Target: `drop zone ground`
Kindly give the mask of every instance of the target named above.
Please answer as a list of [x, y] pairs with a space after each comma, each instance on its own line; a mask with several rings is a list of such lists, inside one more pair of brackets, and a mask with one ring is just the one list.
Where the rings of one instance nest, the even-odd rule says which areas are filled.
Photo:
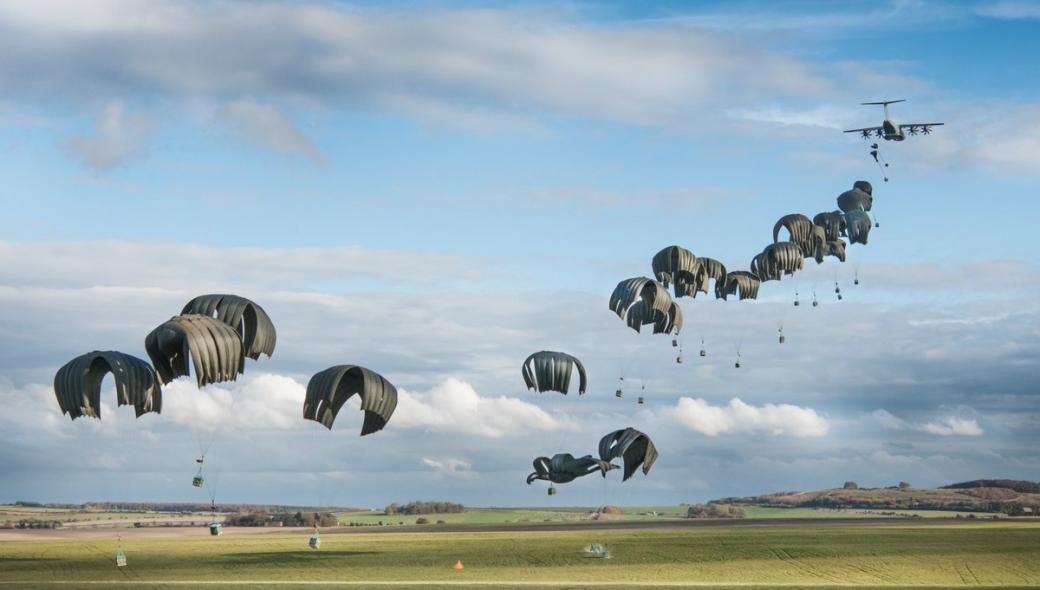
[[[494, 588], [577, 587], [845, 588], [850, 587], [1040, 587], [1040, 522], [897, 521], [876, 519], [824, 520], [777, 519], [733, 522], [636, 522], [533, 526], [487, 525], [433, 533], [429, 527], [403, 527], [392, 530], [347, 527], [323, 532], [320, 552], [307, 548], [308, 530], [231, 529], [222, 537], [210, 537], [201, 529], [121, 530], [129, 567], [115, 568], [116, 530], [11, 532], [0, 541], [0, 586], [23, 588], [172, 588], [183, 587], [232, 588], [394, 587], [413, 588], [490, 587]], [[586, 558], [582, 548], [591, 543], [606, 545], [613, 555], [610, 559]], [[466, 566], [461, 572], [451, 568], [458, 559]]]

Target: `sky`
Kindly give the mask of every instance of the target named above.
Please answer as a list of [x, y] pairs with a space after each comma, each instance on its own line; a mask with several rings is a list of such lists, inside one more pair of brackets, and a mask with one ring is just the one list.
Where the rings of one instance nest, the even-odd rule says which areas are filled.
[[[1040, 472], [1040, 281], [1033, 222], [1040, 212], [1040, 3], [1005, 1], [607, 3], [102, 1], [86, 3], [0, 1], [0, 424], [0, 501], [208, 501], [207, 492], [191, 487], [200, 441], [212, 441], [204, 463], [217, 501], [379, 507], [394, 501], [449, 500], [475, 506], [655, 505], [843, 484], [940, 486], [974, 478], [1037, 479]], [[103, 385], [102, 420], [68, 420], [54, 401], [53, 375], [66, 361], [93, 350], [117, 350], [144, 358], [145, 335], [202, 293], [236, 293], [262, 305], [279, 330], [275, 355], [248, 362], [238, 381], [198, 388], [186, 377], [163, 387], [163, 412], [134, 419], [132, 408], [117, 407], [110, 377]], [[682, 364], [668, 337], [632, 331], [607, 308], [608, 296], [621, 279], [650, 275], [652, 254], [674, 243], [739, 270], [771, 240], [771, 225], [784, 214], [825, 212], [859, 178], [873, 182], [876, 228], [868, 245], [850, 245], [847, 263], [810, 261], [797, 277], [764, 284], [755, 302], [683, 298]], [[308, 377], [338, 363], [377, 370], [400, 389], [399, 406], [385, 430], [363, 438], [356, 404], [343, 410], [331, 431], [301, 417]], [[548, 496], [544, 486], [523, 483], [535, 456], [595, 454], [600, 436], [629, 425], [648, 433], [662, 454], [647, 477], [587, 476]], [[524, 358], [539, 349], [569, 352], [589, 369], [586, 395], [527, 392], [519, 371]], [[841, 130], [881, 124], [881, 109], [860, 102], [906, 98], [891, 111], [899, 122], [944, 121], [932, 134], [882, 144], [889, 183], [868, 154], [868, 142]], [[613, 396], [623, 375], [625, 398]]]

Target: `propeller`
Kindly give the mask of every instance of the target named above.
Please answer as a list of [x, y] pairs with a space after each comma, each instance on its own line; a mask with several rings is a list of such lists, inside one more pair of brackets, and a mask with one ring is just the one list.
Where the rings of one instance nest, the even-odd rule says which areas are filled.
[[883, 130], [879, 128], [875, 131], [876, 133], [876, 137], [881, 138], [885, 137], [884, 136]]
[[861, 131], [862, 136], [864, 139], [868, 139], [871, 135], [871, 131], [869, 129], [865, 129]]
[[921, 133], [925, 135], [931, 134], [931, 130], [930, 126], [926, 125], [922, 127]]
[[918, 134], [918, 130], [916, 125], [912, 125], [908, 127], [908, 131], [909, 135], [914, 136]]

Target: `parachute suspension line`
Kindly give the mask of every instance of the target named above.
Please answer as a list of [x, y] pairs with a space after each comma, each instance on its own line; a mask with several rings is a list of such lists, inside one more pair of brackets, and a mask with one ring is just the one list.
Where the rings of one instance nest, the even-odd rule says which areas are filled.
[[881, 154], [879, 146], [876, 142], [870, 145], [871, 149], [870, 154], [872, 156], [879, 168], [882, 174], [884, 182], [888, 182], [889, 180], [886, 170], [889, 166]]
[[817, 307], [818, 305], [818, 301], [815, 288], [813, 290], [812, 307]]
[[702, 336], [701, 341], [701, 347], [699, 352], [699, 356], [702, 357], [706, 357], [706, 353], [705, 340]]

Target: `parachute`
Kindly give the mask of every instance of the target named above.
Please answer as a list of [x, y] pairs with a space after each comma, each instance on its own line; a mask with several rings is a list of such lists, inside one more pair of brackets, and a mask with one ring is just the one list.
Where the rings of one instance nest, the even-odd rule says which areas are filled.
[[642, 325], [655, 324], [655, 334], [680, 329], [682, 324], [681, 315], [668, 292], [662, 284], [645, 277], [638, 277], [624, 280], [618, 283], [610, 298], [609, 309], [617, 314], [619, 318], [625, 320], [628, 326], [639, 332]]
[[68, 414], [73, 421], [81, 415], [101, 419], [100, 395], [102, 382], [106, 374], [111, 373], [114, 378], [118, 405], [133, 405], [137, 418], [148, 412], [160, 413], [162, 398], [161, 387], [155, 371], [149, 363], [139, 358], [116, 351], [94, 351], [75, 358], [64, 365], [57, 372], [54, 379], [54, 389], [59, 406], [64, 414]]
[[711, 258], [701, 257], [696, 260], [695, 282], [694, 288], [690, 293], [691, 297], [696, 297], [697, 290], [704, 293], [709, 293], [709, 280], [715, 280], [716, 289], [720, 281], [724, 281], [727, 273], [726, 267], [719, 261]]
[[551, 459], [544, 457], [538, 457], [533, 462], [535, 471], [529, 474], [526, 481], [529, 485], [537, 480], [543, 480], [555, 483], [567, 483], [597, 471], [601, 472], [605, 478], [607, 471], [618, 468], [607, 460], [598, 460], [589, 455], [577, 459], [568, 453], [554, 455]]
[[854, 185], [853, 189], [842, 193], [838, 196], [837, 201], [839, 209], [846, 214], [857, 209], [868, 212], [872, 209], [872, 190], [869, 183], [865, 181], [857, 181]]
[[393, 414], [397, 404], [398, 393], [396, 388], [382, 376], [366, 368], [353, 365], [337, 365], [329, 368], [314, 375], [308, 383], [303, 409], [303, 418], [319, 422], [330, 430], [340, 409], [349, 398], [356, 394], [361, 397], [361, 409], [365, 413], [361, 436], [382, 430]]
[[665, 288], [674, 283], [674, 293], [676, 297], [691, 295], [695, 288], [695, 281], [697, 257], [690, 251], [681, 247], [673, 245], [665, 248], [658, 252], [652, 259], [652, 269], [657, 280], [661, 282]]
[[842, 262], [846, 262], [846, 243], [840, 239], [828, 241], [821, 250], [821, 256], [833, 256], [837, 258]]
[[587, 377], [585, 369], [581, 362], [575, 357], [566, 353], [549, 351], [540, 351], [529, 356], [522, 365], [522, 375], [528, 389], [536, 389], [540, 392], [555, 391], [566, 394], [569, 388], [572, 371], [576, 367], [578, 371], [580, 381], [578, 391], [579, 395], [584, 394], [587, 386]]
[[601, 460], [607, 462], [619, 457], [623, 459], [624, 465], [623, 481], [627, 481], [641, 464], [644, 475], [648, 474], [652, 466], [658, 457], [658, 452], [649, 437], [643, 433], [630, 427], [615, 431], [602, 438], [599, 444], [599, 455]]
[[260, 306], [250, 300], [236, 295], [218, 294], [197, 296], [187, 303], [182, 310], [181, 314], [198, 314], [214, 317], [232, 327], [242, 339], [246, 355], [256, 361], [262, 353], [270, 358], [274, 351], [276, 340], [275, 328], [269, 316]]
[[759, 278], [755, 273], [744, 271], [732, 271], [727, 274], [724, 283], [716, 283], [716, 298], [725, 300], [731, 295], [735, 295], [739, 294], [739, 300], [752, 299], [756, 299], [761, 283]]
[[145, 340], [146, 349], [163, 385], [178, 377], [189, 375], [188, 357], [189, 353], [194, 365], [196, 380], [199, 387], [212, 383], [234, 381], [244, 370], [244, 353], [242, 341], [239, 335], [231, 326], [206, 315], [188, 314], [173, 317], [148, 334]]
[[845, 233], [845, 220], [841, 211], [835, 211], [831, 212], [822, 212], [813, 217], [813, 224], [824, 229], [826, 241], [831, 241], [836, 240]]
[[873, 222], [868, 214], [864, 210], [855, 209], [845, 214], [847, 236], [851, 244], [867, 244], [870, 231], [873, 226]]
[[[784, 216], [775, 223], [773, 230], [773, 243], [779, 242], [779, 233], [781, 229], [787, 229], [790, 235], [790, 241], [798, 245], [802, 250], [804, 257], [817, 257], [817, 252], [827, 240], [824, 230], [817, 228], [809, 218], [801, 214], [790, 214]], [[818, 256], [818, 263], [822, 261], [822, 256]]]

